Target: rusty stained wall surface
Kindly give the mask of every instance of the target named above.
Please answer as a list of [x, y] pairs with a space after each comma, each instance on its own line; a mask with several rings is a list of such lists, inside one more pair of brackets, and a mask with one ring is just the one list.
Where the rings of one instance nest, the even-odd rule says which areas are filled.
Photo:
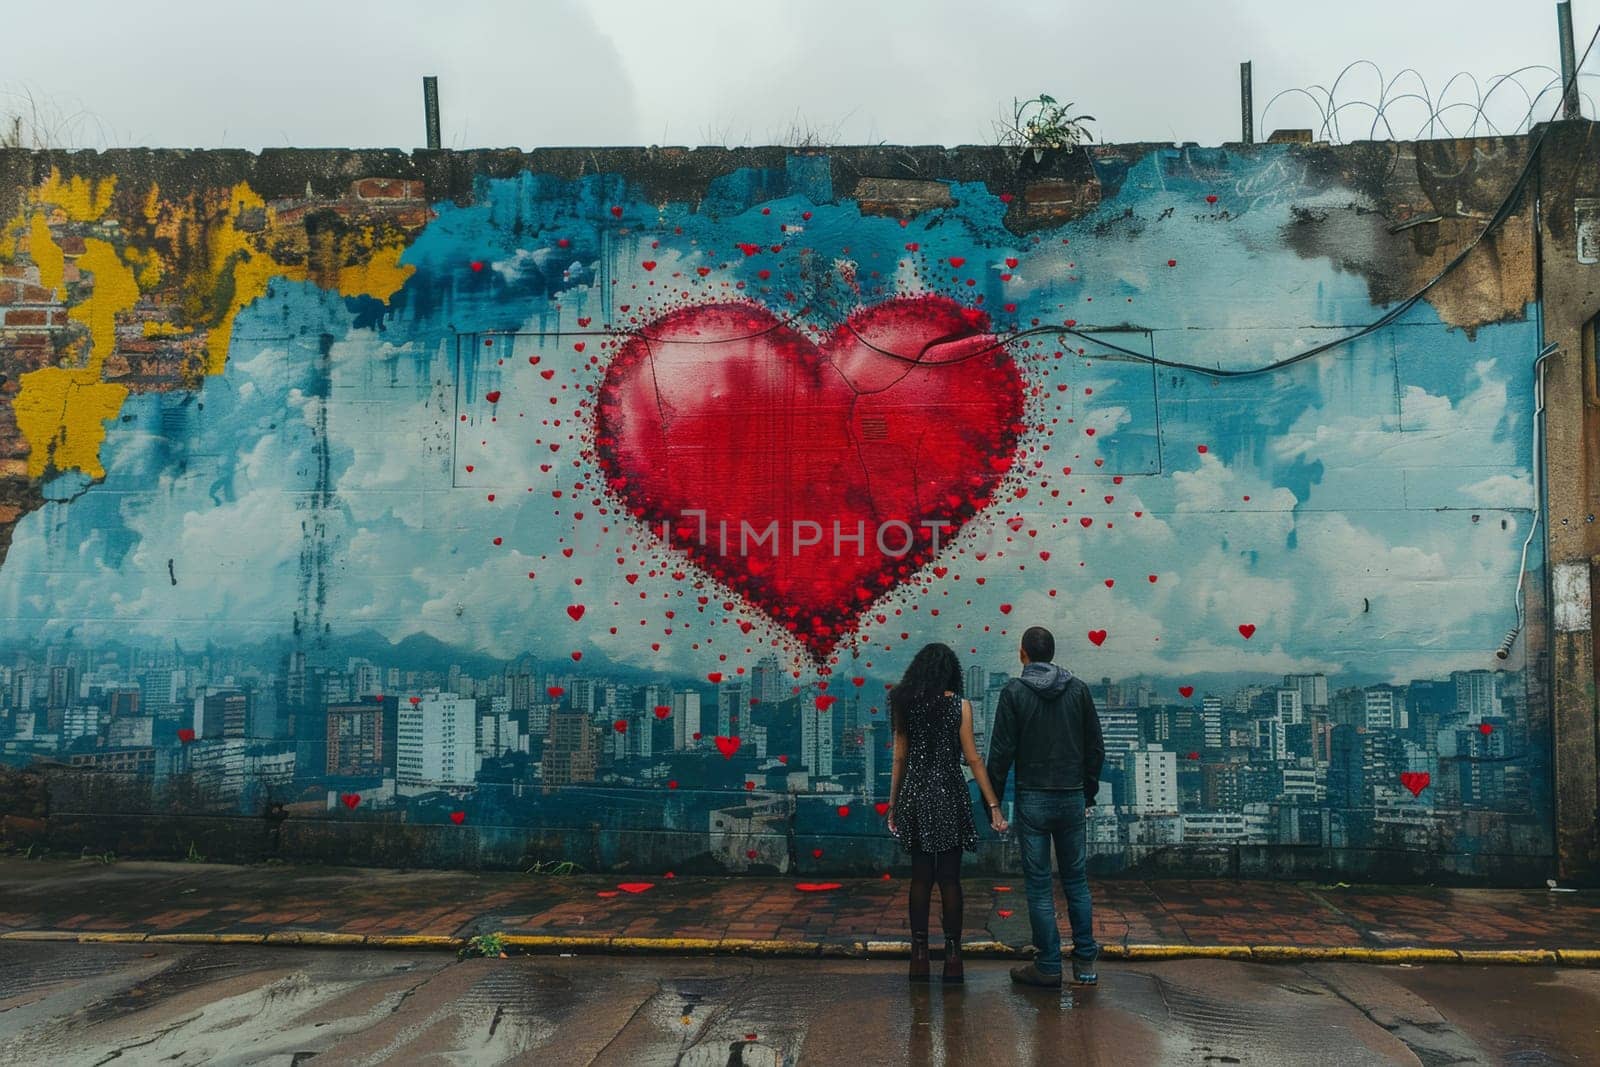
[[[941, 639], [961, 655], [981, 747], [1024, 626], [1053, 628], [1062, 662], [1092, 684], [1111, 750], [1090, 832], [1097, 867], [1521, 879], [1547, 870], [1552, 849], [1549, 707], [1541, 669], [1491, 655], [1516, 618], [1517, 561], [1533, 515], [1530, 428], [1537, 300], [1528, 204], [1394, 324], [1300, 363], [1235, 377], [1372, 322], [1417, 290], [1475, 237], [1515, 187], [1530, 145], [1515, 138], [1337, 148], [1110, 146], [1035, 161], [991, 149], [633, 150], [413, 154], [355, 152], [0, 154], [0, 739], [8, 765], [45, 767], [53, 839], [166, 854], [243, 818], [223, 851], [407, 864], [504, 865], [560, 856], [595, 866], [764, 872], [886, 869], [901, 856], [885, 825], [890, 740], [884, 697], [918, 646]], [[984, 862], [1009, 862], [1004, 845], [984, 831]]]

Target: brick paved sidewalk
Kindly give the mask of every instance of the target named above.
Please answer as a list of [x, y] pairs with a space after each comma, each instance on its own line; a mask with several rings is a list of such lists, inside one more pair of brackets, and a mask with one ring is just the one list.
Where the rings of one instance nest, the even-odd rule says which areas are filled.
[[[52, 931], [80, 935], [226, 935], [237, 939], [314, 940], [316, 935], [453, 939], [496, 930], [551, 949], [566, 941], [588, 949], [674, 948], [673, 941], [691, 940], [679, 950], [762, 949], [761, 943], [788, 942], [790, 951], [864, 955], [870, 943], [906, 941], [905, 879], [809, 883], [783, 879], [662, 877], [632, 881], [583, 876], [308, 867], [0, 859], [0, 938]], [[1252, 946], [1265, 959], [1277, 948], [1378, 949], [1409, 947], [1458, 951], [1565, 949], [1575, 960], [1600, 947], [1600, 893], [1398, 887], [1321, 887], [1266, 882], [1117, 880], [1094, 884], [1097, 936], [1114, 956], [1126, 954], [1129, 946]], [[966, 938], [999, 954], [1030, 941], [1021, 879], [966, 881]]]

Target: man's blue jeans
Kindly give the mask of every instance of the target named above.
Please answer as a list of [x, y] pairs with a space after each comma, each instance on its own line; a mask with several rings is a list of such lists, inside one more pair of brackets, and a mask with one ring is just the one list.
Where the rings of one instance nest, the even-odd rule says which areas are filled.
[[1093, 938], [1091, 898], [1087, 882], [1087, 836], [1085, 794], [1081, 791], [1017, 790], [1015, 806], [1015, 820], [1018, 833], [1033, 942], [1037, 952], [1033, 963], [1044, 973], [1057, 974], [1062, 972], [1061, 940], [1056, 918], [1050, 858], [1052, 842], [1059, 865], [1073, 938], [1073, 957], [1090, 964], [1098, 957], [1099, 947]]

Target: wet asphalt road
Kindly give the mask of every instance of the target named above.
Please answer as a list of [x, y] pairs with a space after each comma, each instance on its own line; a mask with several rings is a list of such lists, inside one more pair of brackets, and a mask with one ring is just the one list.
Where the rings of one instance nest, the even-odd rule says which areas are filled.
[[305, 949], [10, 943], [0, 948], [0, 1064], [376, 1064], [852, 1064], [1584, 1064], [1600, 1062], [1600, 971], [1510, 967], [1380, 967], [1340, 964], [1281, 966], [1204, 961], [1104, 964], [1098, 989], [1055, 992], [1014, 990], [1001, 963], [970, 961], [966, 987], [907, 986], [902, 962], [530, 957], [459, 962], [444, 954]]

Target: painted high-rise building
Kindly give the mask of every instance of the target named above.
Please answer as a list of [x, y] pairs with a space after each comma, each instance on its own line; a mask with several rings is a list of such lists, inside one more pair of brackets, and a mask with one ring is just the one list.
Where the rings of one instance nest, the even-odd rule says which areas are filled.
[[1126, 788], [1126, 803], [1134, 812], [1176, 812], [1178, 808], [1177, 753], [1165, 750], [1157, 744], [1147, 748], [1134, 751], [1130, 754]]
[[673, 709], [673, 748], [680, 751], [698, 744], [695, 735], [700, 734], [702, 729], [701, 694], [697, 691], [687, 691], [674, 694], [671, 702]]
[[814, 702], [815, 693], [809, 691], [803, 694], [798, 712], [801, 718], [802, 735], [801, 744], [803, 761], [811, 773], [813, 779], [825, 779], [833, 776], [833, 727], [829, 712], [818, 712]]
[[428, 690], [417, 697], [415, 704], [409, 696], [397, 704], [396, 789], [401, 795], [411, 795], [439, 788], [470, 785], [475, 781], [477, 768], [476, 701]]

